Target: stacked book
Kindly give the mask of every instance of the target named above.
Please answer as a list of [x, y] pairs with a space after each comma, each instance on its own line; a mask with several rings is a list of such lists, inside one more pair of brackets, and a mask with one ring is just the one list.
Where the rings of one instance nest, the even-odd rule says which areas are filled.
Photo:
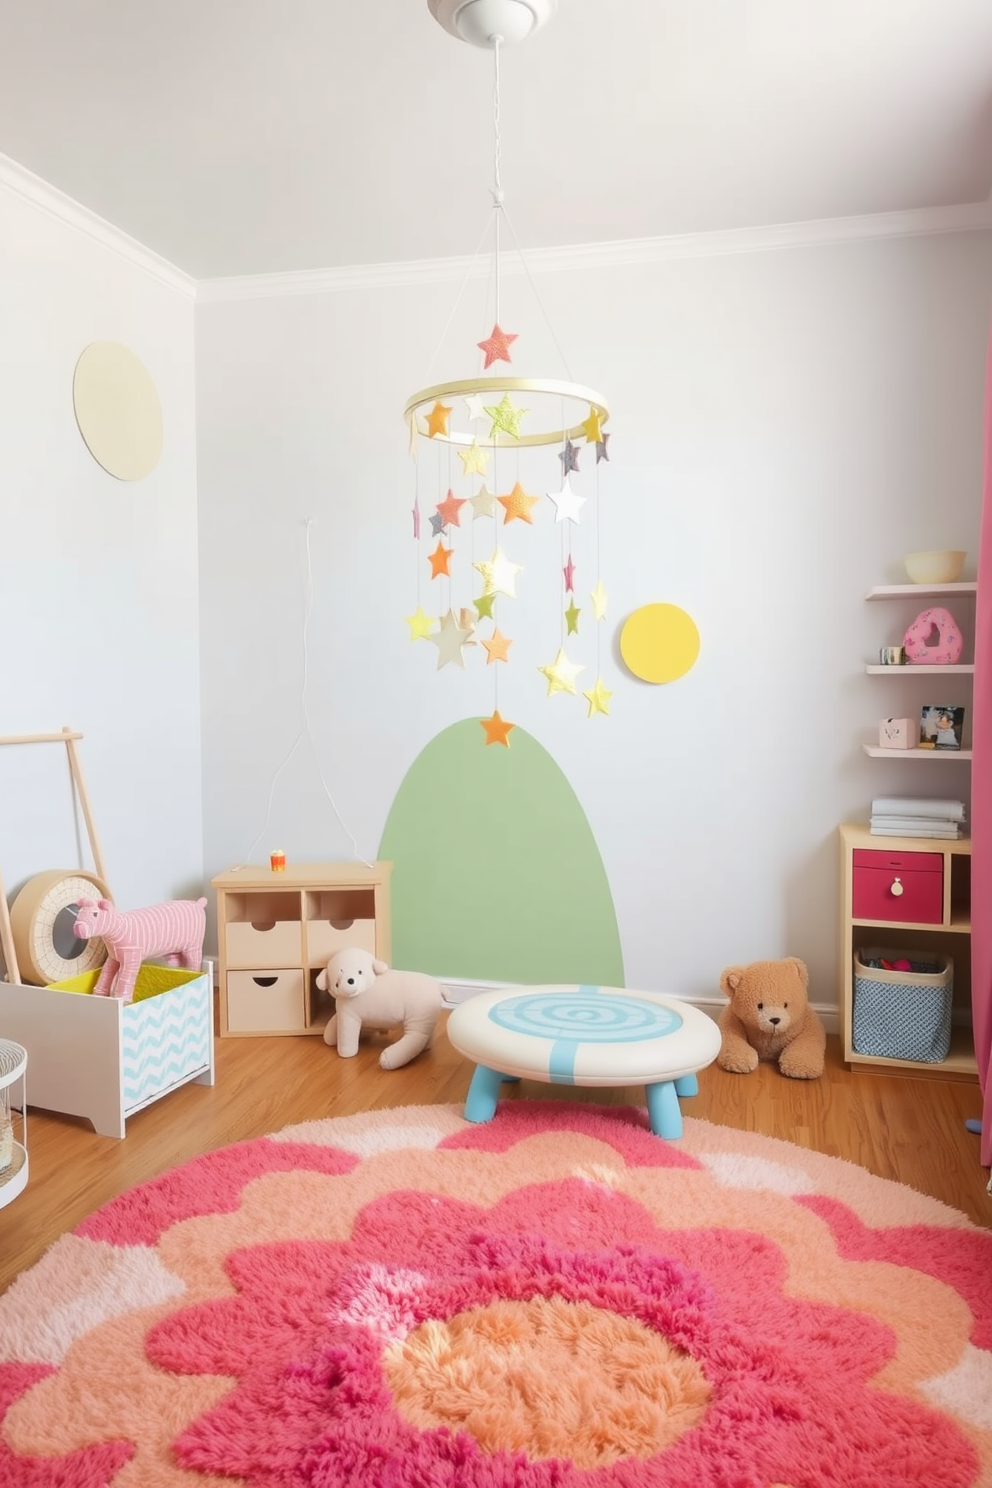
[[963, 802], [956, 800], [887, 797], [873, 799], [870, 823], [870, 834], [884, 836], [902, 836], [954, 840], [964, 835], [965, 806]]

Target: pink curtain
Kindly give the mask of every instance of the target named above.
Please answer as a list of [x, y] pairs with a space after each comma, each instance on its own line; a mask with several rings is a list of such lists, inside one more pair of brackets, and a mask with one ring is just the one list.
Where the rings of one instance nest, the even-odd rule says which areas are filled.
[[972, 782], [972, 888], [971, 903], [972, 997], [975, 1046], [984, 1101], [980, 1159], [984, 1166], [992, 1164], [992, 343], [991, 339], [986, 372], [984, 440], [984, 485], [977, 579]]

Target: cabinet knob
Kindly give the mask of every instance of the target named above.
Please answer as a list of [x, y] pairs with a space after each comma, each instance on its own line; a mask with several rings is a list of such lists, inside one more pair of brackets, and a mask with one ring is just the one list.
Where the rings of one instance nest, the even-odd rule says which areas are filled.
[[893, 881], [890, 887], [890, 891], [893, 896], [898, 897], [904, 893], [904, 888], [899, 878], [897, 876]]

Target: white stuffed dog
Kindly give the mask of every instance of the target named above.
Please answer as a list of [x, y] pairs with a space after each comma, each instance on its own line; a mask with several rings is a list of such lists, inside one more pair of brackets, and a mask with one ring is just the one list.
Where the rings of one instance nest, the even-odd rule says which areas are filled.
[[384, 1031], [402, 1025], [405, 1034], [383, 1051], [379, 1063], [383, 1069], [394, 1069], [404, 1065], [429, 1046], [442, 1009], [443, 991], [439, 982], [426, 974], [393, 970], [363, 948], [345, 948], [332, 956], [315, 982], [319, 991], [331, 993], [336, 1000], [336, 1013], [329, 1019], [324, 1032], [324, 1042], [337, 1048], [343, 1058], [357, 1054], [361, 1027]]

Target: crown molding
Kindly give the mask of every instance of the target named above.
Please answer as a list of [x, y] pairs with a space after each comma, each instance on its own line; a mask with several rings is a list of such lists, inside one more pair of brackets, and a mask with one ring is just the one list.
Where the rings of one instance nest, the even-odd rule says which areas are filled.
[[[756, 253], [897, 238], [992, 230], [992, 200], [971, 204], [818, 220], [764, 227], [735, 229], [529, 250], [524, 262], [518, 254], [508, 252], [501, 260], [501, 274], [546, 273]], [[467, 256], [198, 280], [197, 302], [213, 303], [408, 286], [488, 277], [491, 267], [488, 253]]]
[[115, 253], [130, 264], [191, 301], [196, 298], [196, 281], [169, 262], [127, 234], [8, 157], [0, 153], [0, 188]]

